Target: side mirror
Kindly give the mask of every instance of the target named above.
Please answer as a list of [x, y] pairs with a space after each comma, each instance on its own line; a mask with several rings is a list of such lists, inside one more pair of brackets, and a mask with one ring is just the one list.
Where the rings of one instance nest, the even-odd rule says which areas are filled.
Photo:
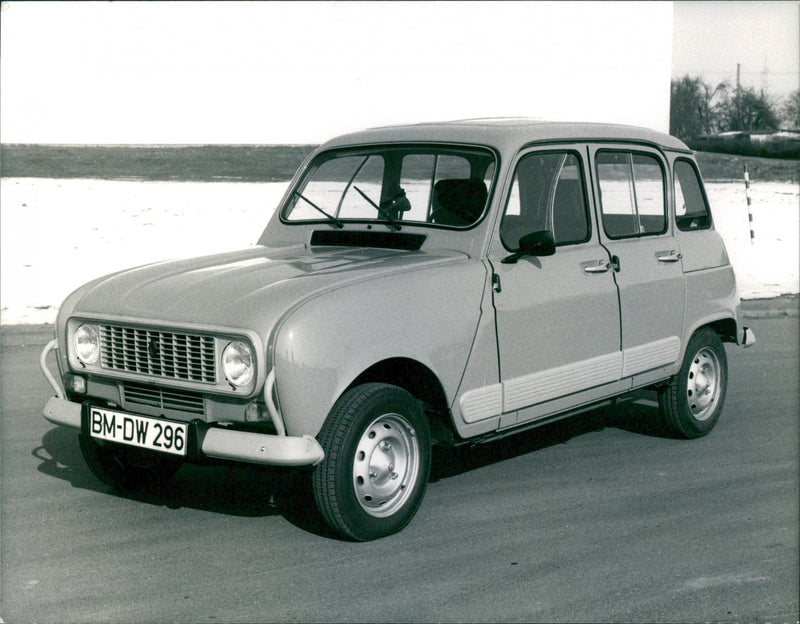
[[547, 230], [534, 232], [523, 236], [519, 239], [519, 249], [514, 253], [502, 260], [502, 263], [509, 264], [515, 263], [521, 258], [525, 256], [547, 256], [554, 255], [556, 250], [554, 237], [552, 231]]

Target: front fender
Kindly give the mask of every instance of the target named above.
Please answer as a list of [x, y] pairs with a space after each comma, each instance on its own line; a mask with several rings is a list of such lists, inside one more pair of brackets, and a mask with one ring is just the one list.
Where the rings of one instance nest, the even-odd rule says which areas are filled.
[[316, 435], [336, 400], [361, 373], [374, 364], [392, 358], [406, 358], [420, 362], [436, 374], [449, 400], [453, 397], [463, 374], [481, 314], [481, 301], [488, 272], [480, 261], [465, 259], [437, 266], [377, 277], [338, 288], [310, 299], [291, 312], [276, 329], [272, 359], [280, 410], [289, 435]]

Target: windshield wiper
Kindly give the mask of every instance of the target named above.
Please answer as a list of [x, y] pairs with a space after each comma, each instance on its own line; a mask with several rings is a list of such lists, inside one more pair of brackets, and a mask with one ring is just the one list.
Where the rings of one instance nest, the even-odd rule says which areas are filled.
[[399, 223], [386, 211], [377, 204], [371, 199], [362, 191], [357, 186], [353, 185], [353, 188], [368, 202], [398, 231], [402, 229]]
[[306, 202], [313, 208], [322, 214], [337, 227], [341, 229], [345, 226], [341, 221], [318, 206], [313, 202], [307, 198], [298, 191], [294, 191], [294, 194], [301, 198]]

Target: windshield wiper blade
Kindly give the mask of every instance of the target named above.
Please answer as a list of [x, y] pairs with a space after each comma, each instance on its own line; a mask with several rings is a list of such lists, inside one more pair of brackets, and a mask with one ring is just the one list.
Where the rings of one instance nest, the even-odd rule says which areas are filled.
[[398, 231], [402, 229], [399, 223], [386, 211], [377, 204], [371, 199], [362, 191], [357, 186], [353, 185], [353, 188], [368, 202]]
[[298, 191], [294, 191], [294, 194], [301, 198], [306, 202], [313, 208], [322, 214], [337, 227], [341, 229], [345, 226], [341, 221], [318, 206], [313, 202], [307, 198]]

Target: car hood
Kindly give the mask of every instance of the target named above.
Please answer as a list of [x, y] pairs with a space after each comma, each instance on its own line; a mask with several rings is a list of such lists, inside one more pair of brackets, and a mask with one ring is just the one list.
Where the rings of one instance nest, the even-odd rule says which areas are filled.
[[283, 313], [311, 297], [347, 284], [397, 272], [404, 272], [467, 258], [465, 254], [453, 251], [422, 252], [371, 248], [314, 248], [298, 247], [278, 249], [259, 246], [251, 249], [184, 260], [161, 262], [127, 270], [96, 280], [74, 294], [71, 314], [95, 317], [109, 317], [137, 322], [178, 324], [252, 330], [263, 335]]

